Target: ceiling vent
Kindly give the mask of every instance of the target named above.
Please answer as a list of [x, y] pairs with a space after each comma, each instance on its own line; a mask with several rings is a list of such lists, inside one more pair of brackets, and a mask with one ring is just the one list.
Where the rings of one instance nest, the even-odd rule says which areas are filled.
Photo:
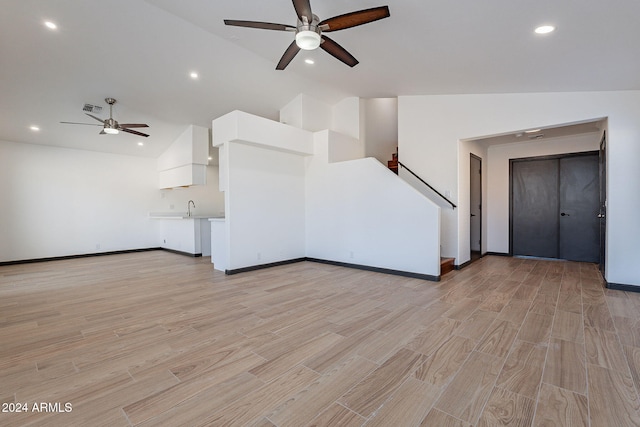
[[533, 140], [534, 139], [540, 139], [544, 137], [544, 134], [538, 134], [534, 135], [530, 135], [528, 138]]
[[100, 113], [103, 107], [86, 103], [85, 102], [83, 109], [84, 112], [93, 113]]

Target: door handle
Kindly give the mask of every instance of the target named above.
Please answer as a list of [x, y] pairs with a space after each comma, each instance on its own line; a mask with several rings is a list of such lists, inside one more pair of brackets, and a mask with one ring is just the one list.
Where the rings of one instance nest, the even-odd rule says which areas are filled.
[[559, 215], [564, 216], [571, 216], [568, 214], [563, 212]]
[[597, 218], [605, 218], [605, 215], [603, 214], [599, 214], [598, 213]]
[[470, 214], [471, 217], [475, 217], [477, 215], [473, 214]]

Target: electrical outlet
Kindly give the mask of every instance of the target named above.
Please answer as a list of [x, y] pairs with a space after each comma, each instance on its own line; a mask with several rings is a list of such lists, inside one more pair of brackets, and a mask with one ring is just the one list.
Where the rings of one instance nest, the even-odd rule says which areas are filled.
[[257, 260], [261, 260], [261, 254], [259, 251], [257, 254]]
[[163, 239], [163, 243], [167, 244], [166, 243], [166, 239]]
[[98, 251], [101, 247], [101, 246], [100, 243], [96, 244], [96, 248]]
[[171, 203], [169, 207], [172, 211], [174, 209], [174, 205], [172, 204]]
[[350, 251], [349, 255], [350, 253], [350, 258], [353, 259], [354, 257], [354, 253], [355, 252], [351, 251]]

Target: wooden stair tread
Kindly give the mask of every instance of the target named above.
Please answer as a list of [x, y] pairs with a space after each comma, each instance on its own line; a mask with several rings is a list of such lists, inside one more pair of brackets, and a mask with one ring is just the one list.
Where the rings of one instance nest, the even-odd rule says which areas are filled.
[[397, 147], [396, 149], [396, 153], [392, 153], [392, 160], [389, 160], [387, 163], [388, 168], [394, 172], [396, 174], [398, 174], [398, 158]]
[[442, 276], [449, 272], [454, 270], [454, 264], [455, 258], [453, 258], [441, 257], [440, 268], [440, 275]]

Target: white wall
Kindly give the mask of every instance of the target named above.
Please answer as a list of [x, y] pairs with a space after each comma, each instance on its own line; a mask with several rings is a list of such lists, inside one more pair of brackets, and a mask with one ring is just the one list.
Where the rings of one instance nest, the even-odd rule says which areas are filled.
[[0, 262], [153, 247], [157, 246], [154, 226], [148, 215], [153, 200], [157, 195], [156, 159], [109, 154], [90, 151], [6, 142], [0, 142]]
[[[240, 111], [234, 111], [216, 119], [212, 123], [212, 145], [220, 149], [220, 166], [222, 174], [226, 174], [224, 164], [225, 160], [224, 145], [230, 141], [240, 141], [261, 146], [269, 146], [276, 150], [286, 151], [303, 155], [313, 155], [313, 138], [311, 132], [293, 126], [280, 123]], [[225, 189], [225, 178], [221, 177], [221, 189]]]
[[377, 158], [383, 164], [392, 159], [392, 154], [396, 152], [398, 137], [398, 103], [397, 98], [380, 98], [362, 99], [355, 97], [346, 98], [332, 106], [321, 102], [305, 94], [300, 94], [280, 110], [280, 122], [292, 126], [313, 132], [328, 129], [365, 142], [365, 156]]
[[354, 97], [350, 97], [344, 99], [332, 106], [332, 117], [331, 126], [327, 128], [333, 130], [347, 136], [357, 139], [362, 139], [364, 132], [364, 102], [360, 98]]
[[446, 250], [456, 252], [457, 263], [464, 262], [466, 255], [463, 251], [463, 240], [467, 240], [461, 229], [461, 222], [467, 222], [462, 207], [468, 203], [469, 184], [459, 179], [464, 153], [459, 153], [460, 140], [507, 133], [519, 130], [574, 123], [607, 117], [609, 129], [608, 140], [608, 169], [607, 264], [606, 279], [614, 283], [640, 285], [640, 266], [636, 241], [640, 241], [640, 222], [636, 219], [640, 208], [640, 192], [637, 184], [640, 180], [640, 169], [636, 166], [640, 155], [640, 91], [607, 92], [463, 95], [407, 96], [399, 97], [399, 149], [408, 166], [441, 191], [450, 190], [453, 199], [462, 209], [452, 211], [443, 210], [443, 223], [458, 224], [453, 227], [442, 227], [442, 243]]
[[313, 154], [313, 136], [311, 132], [242, 112], [235, 111], [213, 121], [212, 127], [213, 145], [220, 148], [220, 189], [224, 191], [226, 220], [225, 225], [226, 242], [224, 248], [212, 247], [213, 252], [223, 250], [227, 264], [223, 270], [230, 270], [305, 257], [305, 224], [305, 173], [304, 168], [305, 156]]
[[344, 99], [332, 106], [305, 94], [300, 94], [280, 109], [280, 123], [313, 132], [329, 129], [357, 139], [363, 138], [364, 130], [364, 106], [363, 101], [356, 97], [349, 97]]
[[[329, 132], [317, 132], [315, 136], [316, 155], [310, 159], [307, 167], [306, 200], [307, 225], [306, 229], [307, 257], [403, 271], [435, 276], [439, 276], [439, 208], [428, 200], [375, 159], [367, 158], [329, 163], [328, 153], [334, 153], [333, 161], [337, 160], [336, 151], [331, 145], [341, 145], [345, 136]], [[345, 150], [345, 159], [352, 158], [352, 150]]]
[[219, 268], [230, 270], [305, 257], [309, 257], [435, 276], [439, 275], [439, 209], [372, 157], [363, 159], [364, 150], [363, 141], [347, 135], [328, 130], [313, 133], [240, 112], [234, 112], [213, 121], [213, 144], [220, 147], [221, 188], [225, 191], [226, 220], [224, 224], [227, 240], [222, 248], [214, 246], [212, 251], [223, 250], [228, 265]]
[[305, 94], [300, 94], [280, 110], [280, 122], [284, 124], [311, 131], [316, 131], [330, 128], [332, 119], [331, 110], [331, 106], [325, 103]]
[[[329, 130], [314, 133], [314, 156], [324, 159], [326, 162], [331, 163], [349, 160], [362, 159], [364, 157], [364, 144], [361, 140], [353, 138], [343, 134]], [[327, 142], [318, 145], [318, 140]]]
[[601, 137], [600, 133], [586, 134], [526, 142], [491, 146], [488, 150], [488, 161], [486, 177], [488, 185], [488, 194], [486, 194], [486, 210], [488, 234], [487, 243], [488, 252], [509, 253], [509, 160], [512, 159], [569, 153], [573, 153], [598, 150]]
[[386, 165], [388, 161], [392, 159], [392, 154], [395, 153], [398, 145], [398, 102], [397, 98], [371, 98], [373, 99], [363, 99], [365, 123], [364, 128], [365, 154], [368, 157], [373, 157], [379, 160], [382, 164]]
[[240, 142], [228, 142], [225, 148], [228, 152], [228, 189], [226, 193], [226, 210], [227, 238], [230, 244], [227, 270], [231, 270], [251, 266], [305, 257], [305, 182], [304, 157], [300, 155], [247, 144]]
[[293, 99], [280, 109], [279, 114], [279, 119], [280, 123], [285, 124], [299, 128], [304, 129], [303, 116], [303, 94], [300, 94]]

